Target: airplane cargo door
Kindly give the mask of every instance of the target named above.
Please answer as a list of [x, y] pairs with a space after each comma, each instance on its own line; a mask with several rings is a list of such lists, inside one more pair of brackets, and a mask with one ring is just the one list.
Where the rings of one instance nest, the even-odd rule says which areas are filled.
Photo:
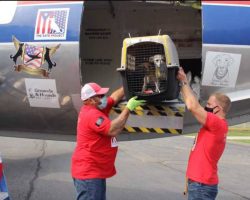
[[[145, 1], [141, 2], [133, 1], [86, 1], [82, 18], [80, 41], [81, 77], [82, 85], [88, 82], [96, 82], [106, 87], [110, 87], [110, 92], [122, 85], [122, 79], [120, 73], [116, 70], [121, 66], [122, 48], [124, 39], [130, 37], [138, 37], [158, 35], [167, 35], [173, 40], [178, 52], [180, 63], [186, 72], [190, 71], [191, 75], [190, 83], [194, 83], [197, 78], [199, 84], [201, 76], [201, 10], [193, 7], [189, 3], [176, 5], [174, 2], [149, 2]], [[160, 102], [145, 106], [131, 115], [128, 121], [126, 131], [131, 132], [140, 132], [149, 133], [153, 132], [161, 134], [166, 133], [178, 134], [182, 133], [184, 119], [185, 107], [181, 99], [177, 98], [170, 102]], [[113, 110], [114, 117], [120, 112], [124, 104], [121, 104]]]

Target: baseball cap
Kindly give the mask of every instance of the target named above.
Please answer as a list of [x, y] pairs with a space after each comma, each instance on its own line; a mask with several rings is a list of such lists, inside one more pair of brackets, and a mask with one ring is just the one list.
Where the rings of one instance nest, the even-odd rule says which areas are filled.
[[88, 83], [84, 85], [81, 90], [81, 99], [84, 101], [91, 97], [95, 96], [96, 95], [102, 95], [106, 94], [109, 90], [109, 88], [101, 88], [100, 85], [99, 85], [95, 83]]

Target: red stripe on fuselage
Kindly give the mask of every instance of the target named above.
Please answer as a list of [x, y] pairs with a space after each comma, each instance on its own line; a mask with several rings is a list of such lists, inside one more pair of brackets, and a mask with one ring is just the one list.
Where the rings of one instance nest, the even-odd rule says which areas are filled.
[[210, 1], [204, 0], [206, 1], [203, 0], [202, 3], [211, 4], [221, 4], [236, 5], [250, 5], [250, 1]]
[[83, 2], [81, 1], [17, 1], [17, 5], [29, 5], [44, 4], [52, 4], [59, 3], [72, 2], [72, 3], [79, 2]]

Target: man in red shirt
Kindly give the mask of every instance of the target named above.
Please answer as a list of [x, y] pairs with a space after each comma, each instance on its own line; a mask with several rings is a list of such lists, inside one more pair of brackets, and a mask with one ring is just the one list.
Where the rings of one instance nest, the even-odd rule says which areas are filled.
[[144, 100], [138, 100], [134, 97], [129, 100], [126, 106], [118, 117], [111, 121], [108, 116], [112, 106], [119, 102], [124, 96], [124, 89], [122, 87], [113, 92], [110, 97], [106, 97], [109, 88], [101, 88], [97, 83], [86, 83], [81, 90], [81, 97], [83, 104], [78, 117], [77, 130], [77, 143], [74, 152], [72, 156], [71, 171], [77, 194], [77, 200], [106, 200], [106, 179], [116, 174], [116, 170], [114, 164], [117, 152], [118, 144], [115, 136], [117, 136], [123, 129], [130, 112], [134, 110], [137, 106], [143, 105]]
[[204, 109], [199, 103], [188, 84], [188, 80], [184, 71], [181, 67], [178, 72], [177, 78], [180, 82], [182, 86], [181, 91], [183, 98], [188, 110], [189, 110], [202, 126], [196, 137], [195, 141], [191, 150], [189, 159], [187, 169], [186, 175], [188, 180], [188, 200], [213, 200], [216, 198], [218, 191], [218, 182], [217, 165], [220, 158], [224, 150], [226, 142], [226, 138], [228, 130], [228, 125], [226, 119], [226, 115], [230, 109], [231, 103], [229, 97], [221, 93], [215, 93], [210, 96]]

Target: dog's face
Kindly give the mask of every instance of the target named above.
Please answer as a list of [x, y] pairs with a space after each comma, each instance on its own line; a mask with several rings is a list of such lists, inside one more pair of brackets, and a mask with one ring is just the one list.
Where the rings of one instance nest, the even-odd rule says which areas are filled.
[[150, 56], [150, 61], [154, 63], [155, 67], [160, 67], [161, 65], [161, 64], [165, 63], [165, 57], [164, 56], [160, 54], [157, 54], [155, 55], [151, 57]]
[[197, 76], [195, 76], [194, 79], [194, 83], [200, 83], [200, 78]]
[[218, 74], [223, 75], [227, 73], [228, 71], [228, 69], [231, 65], [233, 62], [233, 58], [232, 60], [231, 56], [224, 54], [225, 55], [220, 55], [215, 58], [214, 61], [215, 64], [217, 68], [217, 73], [220, 73]]

